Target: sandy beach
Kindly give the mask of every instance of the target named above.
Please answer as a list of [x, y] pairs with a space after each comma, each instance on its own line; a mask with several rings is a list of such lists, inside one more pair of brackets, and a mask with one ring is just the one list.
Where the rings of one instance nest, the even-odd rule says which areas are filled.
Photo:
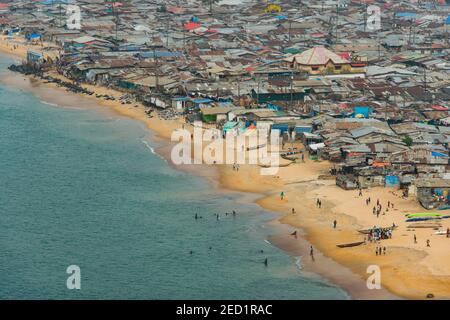
[[[268, 240], [275, 245], [295, 256], [301, 256], [304, 270], [318, 274], [345, 289], [356, 299], [391, 299], [399, 297], [413, 299], [425, 299], [429, 293], [437, 299], [450, 299], [450, 239], [443, 235], [436, 235], [434, 229], [419, 229], [407, 228], [411, 223], [405, 222], [405, 213], [426, 212], [413, 197], [403, 199], [400, 192], [394, 189], [378, 188], [363, 190], [363, 195], [359, 196], [357, 191], [346, 191], [336, 186], [334, 180], [328, 174], [331, 164], [326, 161], [312, 161], [306, 158], [305, 162], [296, 163], [280, 168], [277, 176], [262, 176], [258, 165], [242, 165], [238, 172], [229, 165], [208, 166], [204, 165], [188, 166], [181, 168], [206, 177], [214, 183], [220, 192], [224, 190], [250, 193], [260, 206], [267, 210], [280, 213], [280, 219], [271, 223], [280, 227], [280, 232]], [[33, 91], [42, 100], [69, 107], [103, 106], [106, 112], [113, 111], [121, 115], [142, 122], [155, 133], [164, 145], [156, 151], [169, 160], [172, 143], [166, 143], [174, 130], [184, 125], [183, 119], [162, 120], [154, 112], [151, 118], [145, 113], [145, 107], [139, 104], [124, 105], [117, 101], [108, 101], [90, 96], [82, 96], [69, 93], [54, 84], [16, 74], [9, 73], [0, 79], [5, 84]], [[375, 226], [390, 227], [394, 222], [397, 227], [390, 239], [349, 248], [337, 248], [337, 244], [364, 241], [365, 236], [357, 231]], [[26, 54], [28, 44], [7, 40], [3, 36], [0, 41], [0, 52], [13, 55], [21, 60]], [[366, 286], [367, 269], [372, 264], [381, 268], [381, 290], [368, 290]], [[119, 97], [124, 94], [111, 89], [88, 85], [82, 86], [98, 94]], [[383, 213], [378, 217], [371, 212], [378, 198], [383, 207]], [[386, 247], [386, 253], [380, 256], [375, 254], [375, 247]], [[441, 230], [446, 230], [450, 225], [449, 219], [442, 219]], [[309, 257], [309, 243], [315, 248], [314, 261]], [[316, 206], [316, 199], [322, 200], [322, 208]], [[388, 201], [395, 206], [386, 211]], [[367, 197], [371, 197], [371, 205], [366, 204]], [[297, 229], [297, 236], [289, 235]], [[430, 240], [431, 247], [427, 247], [426, 240]], [[285, 195], [284, 199], [279, 198], [282, 191]], [[333, 221], [338, 223], [333, 229]], [[45, 46], [36, 45], [42, 50]], [[50, 74], [55, 77], [62, 77], [56, 74]], [[414, 243], [415, 234], [418, 242]], [[45, 54], [55, 54], [51, 51]]]

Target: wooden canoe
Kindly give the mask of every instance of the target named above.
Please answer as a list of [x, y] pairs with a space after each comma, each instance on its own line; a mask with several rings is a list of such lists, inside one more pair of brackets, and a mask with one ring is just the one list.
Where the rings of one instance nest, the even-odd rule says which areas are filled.
[[[362, 230], [358, 230], [359, 233], [366, 234], [371, 234], [369, 233], [373, 230], [371, 229], [366, 229]], [[394, 230], [398, 228], [398, 226], [393, 227], [391, 226], [392, 227], [388, 227], [380, 228], [384, 231], [388, 230], [391, 229], [389, 230]]]
[[443, 226], [440, 224], [412, 224], [407, 226], [408, 229], [425, 228], [430, 228], [434, 229], [435, 228], [439, 228]]
[[337, 245], [337, 247], [342, 248], [353, 247], [358, 246], [364, 243], [364, 241], [360, 241], [360, 242], [349, 243], [345, 244], [341, 244]]

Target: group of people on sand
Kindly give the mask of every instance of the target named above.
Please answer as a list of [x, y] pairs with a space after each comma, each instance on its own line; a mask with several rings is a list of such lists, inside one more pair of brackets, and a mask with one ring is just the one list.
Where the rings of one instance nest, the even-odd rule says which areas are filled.
[[371, 242], [375, 242], [381, 240], [390, 239], [392, 238], [392, 234], [393, 228], [377, 228], [375, 225], [370, 231], [369, 229], [368, 237], [368, 241]]
[[233, 164], [233, 171], [237, 171], [238, 173], [239, 169], [239, 164], [235, 164], [237, 163]]
[[[381, 204], [379, 199], [377, 199], [377, 203], [376, 206], [373, 207], [372, 213], [377, 216], [377, 219], [381, 213], [383, 208]], [[387, 212], [388, 212], [390, 208], [394, 209], [394, 203], [388, 201], [386, 209], [383, 213], [383, 215]], [[369, 205], [371, 201], [370, 197], [366, 199], [366, 205]]]

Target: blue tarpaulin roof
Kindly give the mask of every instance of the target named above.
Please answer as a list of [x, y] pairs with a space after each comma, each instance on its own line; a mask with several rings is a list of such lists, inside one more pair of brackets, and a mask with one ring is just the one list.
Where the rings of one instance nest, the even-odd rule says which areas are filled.
[[37, 39], [41, 38], [41, 35], [36, 33], [33, 33], [28, 35], [27, 34], [26, 39], [30, 40]]
[[194, 104], [209, 103], [213, 102], [213, 100], [205, 98], [206, 99], [193, 99], [192, 102], [196, 103]]
[[361, 114], [365, 117], [363, 118], [368, 118], [371, 111], [371, 108], [367, 106], [355, 106], [354, 109], [354, 117], [356, 117], [356, 115]]
[[47, 5], [60, 4], [58, 3], [65, 4], [70, 4], [74, 1], [72, 0], [45, 0], [40, 2], [43, 3], [41, 4]]
[[450, 16], [448, 16], [445, 21], [445, 24], [450, 24]]
[[432, 156], [437, 157], [449, 157], [447, 155], [440, 153], [436, 152], [432, 152]]
[[394, 16], [399, 17], [404, 17], [402, 18], [407, 17], [405, 18], [412, 17], [410, 18], [415, 17], [417, 16], [417, 13], [411, 12], [398, 12], [394, 14], [396, 15]]

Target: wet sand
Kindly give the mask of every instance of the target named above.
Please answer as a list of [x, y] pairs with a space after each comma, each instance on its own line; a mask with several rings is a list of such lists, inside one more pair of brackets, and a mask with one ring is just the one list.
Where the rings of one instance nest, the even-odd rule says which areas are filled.
[[[261, 176], [258, 165], [241, 165], [239, 172], [233, 170], [231, 165], [219, 165], [213, 166], [199, 165], [177, 167], [205, 177], [217, 187], [219, 192], [226, 190], [249, 193], [252, 200], [267, 210], [280, 213], [282, 218], [271, 223], [279, 228], [280, 232], [268, 239], [275, 245], [295, 256], [301, 256], [304, 271], [319, 274], [347, 290], [355, 299], [391, 299], [397, 296], [414, 299], [425, 299], [427, 294], [431, 293], [438, 299], [450, 298], [450, 238], [434, 235], [434, 230], [428, 229], [409, 230], [403, 214], [424, 211], [413, 198], [401, 199], [394, 189], [376, 188], [364, 191], [363, 197], [359, 197], [357, 191], [346, 191], [336, 187], [333, 179], [326, 179], [331, 164], [325, 161], [317, 162], [306, 159], [306, 163], [300, 163], [281, 168], [276, 176]], [[157, 117], [149, 118], [143, 106], [123, 105], [116, 101], [104, 101], [91, 96], [82, 96], [69, 93], [53, 84], [43, 84], [41, 80], [30, 80], [21, 75], [10, 74], [1, 78], [3, 83], [31, 90], [43, 100], [67, 107], [109, 107], [99, 109], [108, 112], [113, 111], [121, 115], [140, 121], [157, 134], [161, 146], [156, 151], [170, 161], [170, 152], [172, 144], [167, 142], [173, 131], [183, 125], [183, 120], [162, 120]], [[337, 248], [336, 244], [348, 243], [365, 239], [357, 230], [374, 226], [390, 226], [393, 222], [400, 227], [394, 232], [393, 238], [382, 242], [379, 246], [387, 246], [387, 255], [375, 256], [375, 244], [367, 244], [351, 248]], [[371, 265], [378, 265], [382, 271], [381, 279], [383, 290], [368, 290], [366, 286], [367, 267]], [[372, 207], [378, 198], [385, 209], [388, 200], [395, 204], [395, 208], [378, 218], [372, 214]], [[82, 86], [99, 94], [106, 94], [118, 97], [124, 93], [94, 86], [84, 85]], [[315, 251], [315, 262], [310, 261], [309, 252], [309, 243], [313, 244]], [[321, 210], [314, 205], [317, 198], [322, 199], [323, 205]], [[449, 221], [443, 219], [442, 230], [450, 226]], [[366, 206], [365, 199], [370, 196], [372, 200], [371, 206]], [[298, 230], [297, 238], [289, 235], [293, 230]], [[432, 248], [426, 247], [426, 238], [431, 240]], [[417, 234], [418, 244], [413, 243], [413, 234]], [[335, 219], [338, 223], [337, 228], [333, 229], [332, 224]], [[279, 199], [282, 190], [286, 196], [284, 200]], [[292, 208], [296, 210], [295, 214], [290, 213]]]

